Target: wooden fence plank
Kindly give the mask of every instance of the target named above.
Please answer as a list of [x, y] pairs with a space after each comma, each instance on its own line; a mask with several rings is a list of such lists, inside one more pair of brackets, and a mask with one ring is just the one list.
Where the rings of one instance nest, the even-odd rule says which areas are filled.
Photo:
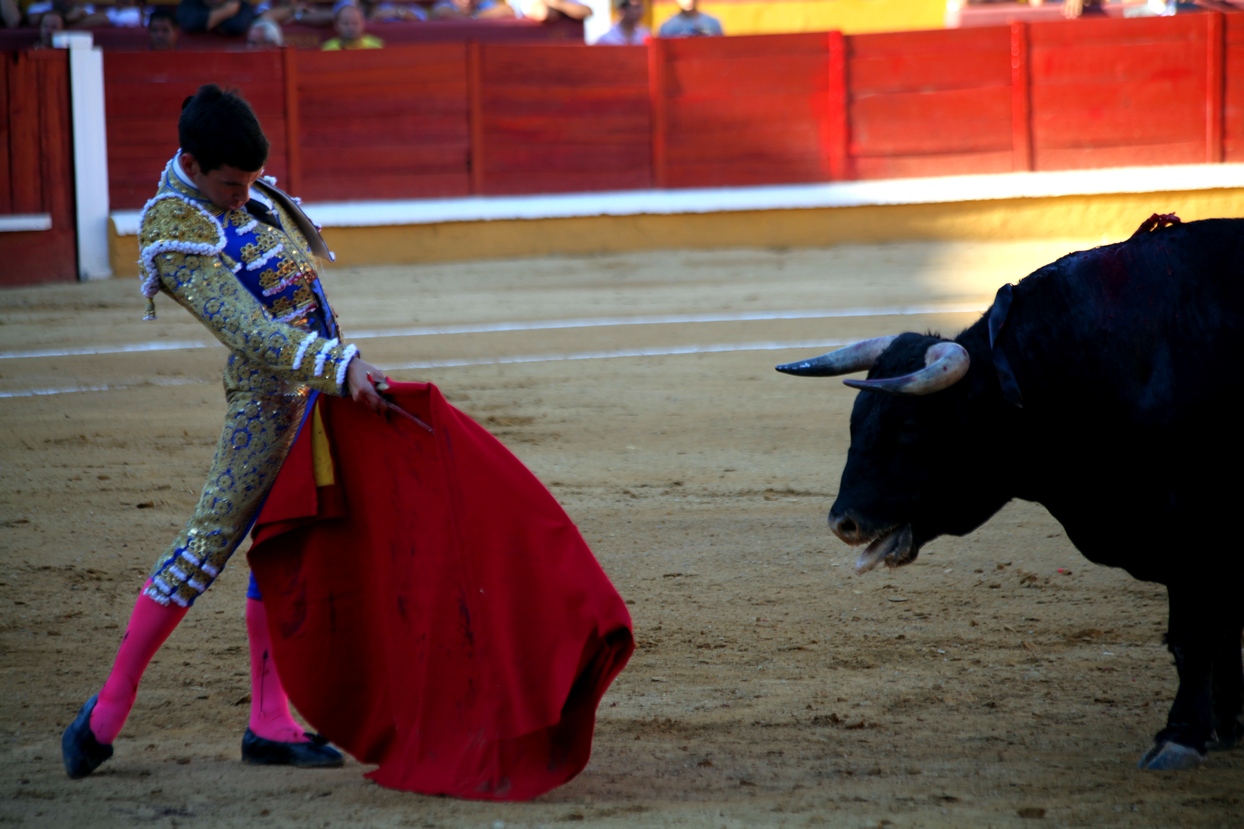
[[1002, 87], [901, 94], [871, 97], [855, 101], [851, 109], [852, 140], [851, 151], [853, 155], [872, 155], [991, 151], [1013, 148], [1011, 89]]
[[1014, 108], [1010, 29], [1001, 28], [857, 35], [847, 39], [847, 118], [850, 132], [849, 153], [857, 178], [946, 174], [950, 172], [989, 172], [998, 168], [999, 153], [1014, 153]]
[[1199, 136], [1195, 141], [1129, 145], [1112, 145], [1092, 147], [1034, 148], [1034, 166], [1039, 170], [1063, 170], [1129, 166], [1148, 166], [1202, 163], [1204, 155], [1204, 142]]
[[761, 55], [742, 58], [718, 57], [707, 57], [700, 60], [675, 62], [671, 67], [666, 88], [668, 95], [673, 99], [719, 96], [763, 96], [777, 90], [787, 94], [825, 93], [828, 86], [828, 78], [825, 68], [826, 56], [824, 51], [814, 55]]
[[971, 88], [986, 86], [1009, 86], [1011, 81], [1009, 60], [1006, 50], [999, 49], [988, 52], [982, 51], [956, 55], [947, 54], [915, 55], [857, 58], [852, 60], [850, 92], [854, 94], [901, 92]]
[[1005, 27], [988, 27], [982, 28], [860, 34], [849, 36], [852, 61], [865, 61], [875, 58], [887, 58], [905, 61], [917, 56], [954, 56], [975, 53], [1005, 53], [1009, 43], [1009, 33]]
[[825, 169], [829, 180], [842, 181], [854, 178], [849, 149], [850, 137], [848, 94], [850, 83], [848, 72], [847, 45], [845, 36], [840, 32], [829, 32], [827, 38], [827, 79], [824, 142]]
[[33, 50], [22, 53], [0, 55], [0, 61], [4, 61], [9, 130], [8, 155], [0, 163], [12, 166], [16, 213], [48, 213], [52, 221], [51, 230], [0, 233], [0, 286], [77, 280], [76, 219], [74, 214], [73, 163], [70, 127], [68, 55], [65, 50]]
[[13, 213], [12, 178], [11, 166], [13, 162], [13, 155], [10, 146], [10, 122], [8, 80], [11, 63], [15, 56], [0, 52], [0, 215], [7, 215]]
[[824, 35], [801, 35], [703, 39], [695, 43], [672, 41], [663, 48], [672, 58], [664, 62], [665, 76], [657, 101], [668, 109], [664, 119], [665, 164], [670, 186], [709, 186], [827, 180], [831, 173], [825, 150], [831, 130], [827, 105], [830, 88], [830, 40]]
[[313, 200], [443, 197], [467, 195], [470, 191], [470, 107], [468, 99], [467, 43], [374, 50], [296, 53], [299, 136], [298, 156], [302, 165], [300, 195]]
[[307, 51], [298, 53], [299, 73], [319, 89], [330, 88], [334, 86], [355, 87], [354, 92], [358, 92], [357, 84], [385, 84], [397, 82], [421, 82], [430, 90], [444, 84], [455, 84], [465, 88], [463, 69], [465, 43], [446, 43], [415, 46], [388, 46], [382, 50], [370, 50], [366, 58], [356, 57], [361, 53]]
[[482, 46], [478, 43], [472, 43], [467, 46], [466, 69], [469, 109], [469, 126], [470, 130], [469, 157], [470, 192], [476, 196], [485, 193], [486, 158], [484, 136], [482, 78]]
[[667, 122], [672, 133], [716, 133], [727, 132], [754, 123], [801, 123], [816, 124], [825, 120], [826, 94], [781, 94], [776, 92], [771, 95], [685, 99], [670, 103]]
[[899, 155], [860, 157], [853, 160], [859, 180], [999, 173], [1012, 172], [1013, 155], [1010, 149], [992, 152], [968, 153], [945, 153], [934, 155]]
[[1200, 37], [1204, 26], [1197, 15], [1179, 15], [1171, 17], [1146, 17], [1125, 19], [1097, 18], [1082, 18], [1071, 25], [1064, 21], [1030, 23], [1033, 49], [1058, 48], [1079, 49], [1105, 44], [1144, 45]]
[[1031, 115], [1031, 97], [1030, 64], [1027, 24], [1017, 21], [1010, 24], [1011, 44], [1011, 101], [1012, 171], [1026, 172], [1033, 170]]
[[43, 209], [52, 215], [54, 227], [64, 232], [71, 248], [76, 249], [74, 198], [74, 175], [68, 56], [67, 52], [30, 55], [38, 64], [39, 129], [41, 141], [41, 175], [43, 182]]
[[1179, 85], [1198, 79], [1204, 72], [1205, 37], [1203, 29], [1198, 38], [1170, 42], [1089, 44], [1071, 48], [1049, 49], [1031, 45], [1032, 81], [1034, 85], [1073, 83], [1088, 81], [1098, 83]]
[[489, 116], [484, 118], [486, 130], [504, 134], [512, 141], [532, 145], [540, 145], [566, 141], [593, 142], [602, 146], [617, 146], [622, 145], [643, 147], [646, 154], [650, 152], [647, 148], [650, 126], [649, 118], [631, 117], [607, 117], [567, 120], [557, 116], [525, 116], [505, 117]]
[[512, 192], [520, 181], [527, 181], [533, 192], [585, 191], [636, 182], [651, 185], [651, 116], [648, 98], [648, 71], [646, 50], [633, 48], [597, 49], [580, 45], [542, 45], [530, 49], [491, 43], [481, 48], [481, 131], [477, 134], [486, 163], [481, 187], [484, 193]]
[[282, 62], [284, 86], [284, 100], [287, 172], [286, 189], [292, 193], [302, 193], [302, 172], [300, 146], [303, 133], [300, 115], [298, 88], [299, 76], [295, 49], [286, 49], [282, 51], [283, 58]]
[[1148, 86], [1084, 83], [1032, 88], [1032, 125], [1034, 146], [1047, 147], [1102, 146], [1112, 144], [1143, 143], [1194, 140], [1204, 143], [1205, 98], [1201, 83], [1182, 96], [1170, 94], [1168, 90]]
[[519, 173], [490, 172], [489, 183], [490, 192], [495, 195], [515, 195], [539, 192], [584, 192], [643, 189], [650, 186], [651, 178], [647, 168], [636, 168], [631, 170], [577, 171], [570, 173], [562, 173], [551, 171], [539, 172], [532, 170]]
[[38, 66], [30, 57], [31, 53], [16, 53], [8, 71], [10, 126], [10, 162], [12, 173], [12, 209], [14, 213], [40, 213], [46, 210], [40, 161], [42, 153], [39, 132], [40, 127], [38, 85]]
[[824, 35], [819, 33], [774, 35], [754, 35], [720, 38], [695, 38], [669, 39], [664, 41], [667, 60], [673, 63], [702, 60], [708, 57], [723, 59], [743, 59], [760, 56], [782, 55], [791, 56], [823, 54], [826, 46]]
[[[467, 175], [465, 171], [418, 173], [378, 173], [373, 169], [370, 174], [340, 175], [334, 172], [327, 172], [317, 175], [313, 182], [308, 182], [308, 187], [314, 186], [314, 199], [322, 201], [347, 201], [365, 199], [388, 200], [403, 200], [412, 198], [414, 193], [421, 197], [465, 197], [470, 195]], [[462, 158], [465, 167], [465, 153]]]
[[1205, 111], [1206, 147], [1205, 162], [1210, 163], [1220, 163], [1223, 159], [1223, 114], [1225, 39], [1225, 31], [1223, 15], [1218, 11], [1206, 15], [1206, 92]]
[[652, 39], [648, 46], [649, 72], [649, 97], [652, 123], [651, 132], [651, 165], [653, 186], [660, 188], [669, 188], [667, 149], [667, 140], [669, 125], [667, 96], [666, 92], [668, 53], [672, 40]]
[[1223, 113], [1223, 142], [1222, 161], [1227, 162], [1244, 162], [1244, 15], [1230, 15], [1225, 18], [1225, 27]]
[[447, 172], [462, 172], [465, 168], [467, 149], [463, 144], [413, 146], [406, 144], [372, 144], [345, 153], [337, 146], [310, 148], [304, 148], [303, 153], [308, 171], [312, 179], [324, 176], [336, 177], [354, 175], [380, 176], [390, 174], [437, 174]]

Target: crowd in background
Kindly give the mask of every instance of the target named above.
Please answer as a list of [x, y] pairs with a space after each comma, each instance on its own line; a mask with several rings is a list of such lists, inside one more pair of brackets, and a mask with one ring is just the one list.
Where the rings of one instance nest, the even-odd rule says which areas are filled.
[[[334, 30], [335, 35], [320, 45], [326, 50], [382, 48], [383, 40], [367, 32], [368, 23], [420, 22], [443, 20], [492, 20], [524, 18], [545, 22], [567, 19], [582, 21], [592, 15], [591, 8], [578, 0], [337, 0], [332, 5], [301, 0], [181, 0], [175, 3], [143, 5], [141, 0], [114, 0], [106, 5], [68, 0], [0, 0], [0, 21], [6, 27], [29, 27], [39, 29], [39, 47], [51, 47], [54, 34], [65, 29], [122, 28], [147, 28], [151, 50], [176, 50], [180, 33], [212, 33], [244, 40], [248, 49], [278, 48], [286, 44], [282, 27], [294, 24]], [[722, 36], [721, 22], [699, 10], [698, 0], [676, 0], [679, 11], [658, 28], [658, 37]], [[653, 36], [649, 28], [642, 24], [645, 12], [644, 0], [616, 0], [616, 24], [597, 42], [602, 45], [638, 45]]]

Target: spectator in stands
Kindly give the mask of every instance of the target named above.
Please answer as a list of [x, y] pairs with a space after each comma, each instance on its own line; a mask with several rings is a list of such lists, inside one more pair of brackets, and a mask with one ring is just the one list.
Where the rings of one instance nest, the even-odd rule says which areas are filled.
[[180, 0], [177, 9], [177, 18], [180, 28], [189, 33], [212, 32], [228, 36], [245, 36], [256, 16], [255, 10], [247, 0]]
[[437, 0], [432, 9], [431, 16], [433, 20], [477, 19], [504, 19], [517, 17], [514, 9], [502, 0]]
[[618, 22], [596, 41], [596, 45], [641, 45], [652, 36], [650, 30], [640, 24], [644, 14], [643, 0], [620, 0], [618, 5], [619, 17]]
[[114, 27], [123, 28], [138, 28], [143, 26], [144, 20], [142, 6], [135, 0], [115, 0], [113, 5], [105, 7], [103, 12], [106, 16], [109, 24]]
[[108, 19], [104, 13], [96, 11], [93, 5], [76, 3], [71, 0], [37, 0], [26, 8], [27, 25], [40, 27], [42, 16], [53, 11], [59, 15], [62, 29], [79, 29], [107, 25]]
[[366, 21], [360, 8], [352, 3], [342, 1], [334, 11], [334, 26], [338, 36], [323, 43], [321, 48], [326, 51], [381, 48], [385, 45], [382, 39], [365, 33]]
[[63, 18], [59, 12], [54, 9], [41, 13], [39, 20], [39, 41], [35, 48], [53, 48], [53, 37], [56, 32], [63, 31], [65, 27]]
[[147, 26], [149, 37], [149, 49], [155, 51], [169, 51], [176, 50], [179, 30], [174, 9], [167, 6], [157, 6], [152, 11]]
[[333, 14], [331, 8], [326, 6], [314, 6], [303, 0], [292, 0], [294, 1], [275, 4], [264, 10], [260, 15], [261, 19], [269, 20], [279, 25], [287, 25], [292, 23], [311, 26], [330, 26], [333, 22]]
[[518, 16], [542, 22], [553, 21], [565, 18], [582, 21], [593, 14], [590, 7], [576, 0], [521, 0], [518, 11]]
[[664, 38], [674, 38], [704, 36], [720, 36], [724, 34], [720, 21], [713, 17], [698, 11], [698, 0], [675, 0], [680, 11], [661, 25], [658, 31], [658, 36]]
[[1070, 20], [1084, 16], [1100, 16], [1104, 15], [1104, 0], [1064, 0], [1063, 9], [1063, 16]]
[[17, 5], [16, 0], [0, 0], [0, 26], [7, 28], [15, 28], [21, 25], [22, 14], [20, 9]]
[[390, 0], [362, 0], [361, 6], [366, 20], [370, 22], [408, 22], [425, 21], [428, 17], [426, 10], [420, 5], [416, 3], [388, 2]]
[[281, 48], [283, 44], [283, 37], [280, 25], [268, 19], [257, 19], [252, 25], [247, 34], [247, 49], [252, 50], [261, 50]]

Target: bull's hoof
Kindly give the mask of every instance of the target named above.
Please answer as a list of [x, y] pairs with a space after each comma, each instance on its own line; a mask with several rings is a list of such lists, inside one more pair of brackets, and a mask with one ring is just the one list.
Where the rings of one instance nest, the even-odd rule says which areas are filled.
[[1207, 755], [1187, 746], [1172, 742], [1163, 742], [1154, 744], [1142, 757], [1137, 767], [1144, 770], [1172, 771], [1193, 769], [1198, 767], [1207, 759]]

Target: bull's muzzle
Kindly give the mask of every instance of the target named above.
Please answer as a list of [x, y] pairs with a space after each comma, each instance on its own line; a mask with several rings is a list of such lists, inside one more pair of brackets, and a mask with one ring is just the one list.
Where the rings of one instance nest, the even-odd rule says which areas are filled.
[[829, 528], [838, 538], [848, 545], [857, 546], [870, 540], [871, 536], [865, 533], [860, 522], [849, 512], [839, 512], [831, 510], [828, 519]]

